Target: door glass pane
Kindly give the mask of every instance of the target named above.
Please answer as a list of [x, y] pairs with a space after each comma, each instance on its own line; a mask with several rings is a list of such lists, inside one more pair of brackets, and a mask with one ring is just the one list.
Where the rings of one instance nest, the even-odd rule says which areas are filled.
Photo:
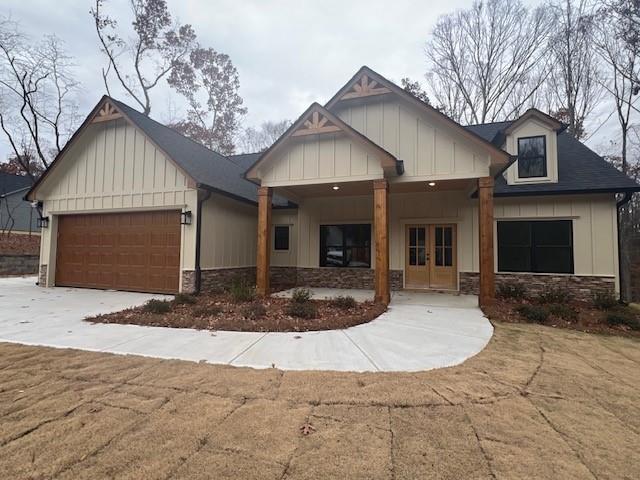
[[417, 231], [418, 231], [417, 234], [417, 245], [421, 247], [424, 247], [425, 245], [425, 228], [418, 228]]
[[452, 246], [452, 227], [445, 227], [444, 230], [444, 245], [447, 246]]
[[453, 255], [452, 253], [453, 249], [448, 247], [444, 249], [445, 256], [444, 259], [444, 265], [446, 266], [450, 266], [454, 265], [452, 259]]
[[417, 263], [417, 258], [416, 249], [412, 247], [410, 247], [409, 250], [409, 264], [413, 266], [415, 266]]
[[437, 247], [443, 245], [443, 228], [441, 227], [436, 227], [435, 230], [435, 244]]
[[436, 248], [435, 251], [435, 265], [438, 266], [443, 266], [443, 248]]
[[409, 240], [409, 246], [411, 247], [416, 245], [416, 228], [409, 228], [409, 237], [408, 242]]
[[426, 250], [424, 247], [420, 247], [416, 250], [418, 250], [418, 265], [426, 265]]

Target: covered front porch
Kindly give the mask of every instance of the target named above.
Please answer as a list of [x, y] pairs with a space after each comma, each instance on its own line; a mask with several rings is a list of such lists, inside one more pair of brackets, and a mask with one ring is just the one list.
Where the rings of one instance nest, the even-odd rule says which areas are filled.
[[[257, 253], [257, 287], [259, 295], [267, 295], [271, 290], [272, 284], [317, 287], [371, 289], [375, 301], [388, 304], [394, 290], [458, 293], [477, 292], [480, 305], [490, 304], [494, 300], [493, 195], [493, 179], [488, 177], [428, 182], [397, 182], [392, 179], [260, 188]], [[273, 210], [271, 199], [275, 193], [291, 199], [299, 206], [295, 211]], [[280, 234], [284, 228], [290, 236], [286, 252], [277, 247], [276, 228]], [[477, 289], [467, 288], [471, 281]]]

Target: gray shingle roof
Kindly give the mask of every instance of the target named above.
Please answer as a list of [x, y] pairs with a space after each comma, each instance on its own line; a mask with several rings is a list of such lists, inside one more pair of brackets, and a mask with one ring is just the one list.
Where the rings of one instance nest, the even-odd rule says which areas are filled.
[[[498, 196], [536, 195], [553, 194], [640, 191], [640, 186], [567, 132], [558, 134], [558, 183], [529, 184], [525, 185], [508, 185], [502, 175], [496, 179], [494, 194]], [[502, 143], [501, 132], [513, 122], [498, 122], [494, 123], [467, 126], [466, 128], [490, 141]]]
[[125, 104], [114, 99], [110, 100], [165, 152], [198, 183], [211, 188], [251, 202], [257, 202], [257, 186], [243, 178], [244, 169], [236, 163], [227, 158], [184, 136], [172, 129], [155, 121]]
[[246, 171], [248, 169], [258, 160], [262, 153], [261, 151], [256, 153], [252, 153], [238, 154], [228, 156], [229, 159], [238, 165]]
[[24, 189], [31, 186], [32, 184], [30, 177], [26, 176], [16, 175], [0, 172], [0, 195], [2, 195]]

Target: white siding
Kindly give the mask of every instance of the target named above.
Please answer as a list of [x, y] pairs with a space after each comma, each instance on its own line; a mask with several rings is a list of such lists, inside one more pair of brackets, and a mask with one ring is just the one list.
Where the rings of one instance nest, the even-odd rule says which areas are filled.
[[381, 146], [399, 159], [404, 161], [405, 171], [404, 175], [390, 180], [400, 182], [427, 179], [471, 178], [489, 175], [489, 158], [488, 154], [451, 129], [451, 127], [436, 120], [434, 116], [398, 99], [386, 100], [372, 98], [366, 103], [342, 108], [336, 112], [343, 121]]

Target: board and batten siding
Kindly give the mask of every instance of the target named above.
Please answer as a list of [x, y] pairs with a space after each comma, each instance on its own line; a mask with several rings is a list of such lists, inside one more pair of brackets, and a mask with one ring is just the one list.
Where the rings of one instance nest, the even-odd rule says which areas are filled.
[[297, 185], [373, 179], [383, 177], [383, 171], [380, 165], [380, 160], [374, 156], [358, 142], [354, 141], [341, 133], [313, 136], [298, 137], [274, 157], [270, 159], [261, 178], [261, 185], [266, 186], [276, 186]]
[[[189, 185], [190, 179], [170, 160], [140, 131], [123, 119], [90, 124], [74, 142], [36, 192], [37, 199], [43, 202], [43, 214], [50, 217], [50, 227], [42, 230], [41, 255], [41, 264], [48, 265], [47, 285], [54, 285], [55, 269], [57, 222], [58, 215], [77, 213], [104, 213], [154, 209], [191, 210], [195, 220], [197, 205], [197, 190]], [[181, 252], [181, 269], [193, 269], [195, 265], [195, 221], [190, 225], [182, 225]]]
[[240, 202], [218, 194], [213, 194], [202, 206], [201, 247], [201, 269], [231, 268], [255, 266], [257, 250], [257, 207], [246, 203]]
[[489, 155], [472, 144], [462, 136], [451, 131], [451, 127], [442, 125], [426, 112], [422, 112], [418, 108], [400, 100], [376, 100], [372, 99], [365, 103], [343, 107], [336, 111], [337, 116], [350, 126], [364, 135], [404, 162], [405, 174], [390, 180], [396, 182], [434, 179], [473, 178], [489, 175]]

